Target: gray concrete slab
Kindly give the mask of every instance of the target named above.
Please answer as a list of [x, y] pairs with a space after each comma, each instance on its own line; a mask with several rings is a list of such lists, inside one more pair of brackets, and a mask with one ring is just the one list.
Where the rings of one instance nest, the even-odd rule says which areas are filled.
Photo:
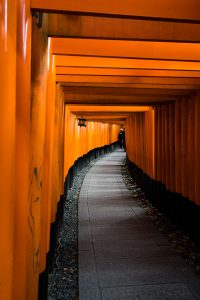
[[159, 300], [164, 299], [164, 300], [168, 299], [179, 300], [190, 300], [194, 299], [193, 295], [192, 294], [184, 284], [179, 284], [175, 283], [177, 284], [170, 284], [150, 285], [146, 285], [130, 287], [110, 288], [103, 288], [102, 295], [102, 299], [105, 300], [120, 300], [118, 299], [125, 300], [123, 299], [130, 300], [140, 300], [138, 299], [147, 300]]
[[89, 171], [83, 183], [79, 198], [79, 300], [105, 300], [140, 299], [144, 300], [165, 299], [183, 299], [187, 300], [194, 299], [200, 299], [200, 281], [199, 279], [181, 257], [177, 255], [175, 251], [163, 235], [159, 232], [145, 212], [138, 204], [136, 199], [130, 193], [127, 189], [123, 181], [121, 174], [121, 169], [125, 156], [124, 152], [119, 150], [97, 161]]
[[89, 288], [93, 289], [94, 288], [98, 289], [99, 287], [95, 263], [94, 254], [92, 250], [88, 250], [84, 251], [80, 250], [79, 253], [79, 267], [80, 271], [81, 269], [85, 271], [83, 272], [79, 272], [79, 290], [80, 292], [82, 288]]

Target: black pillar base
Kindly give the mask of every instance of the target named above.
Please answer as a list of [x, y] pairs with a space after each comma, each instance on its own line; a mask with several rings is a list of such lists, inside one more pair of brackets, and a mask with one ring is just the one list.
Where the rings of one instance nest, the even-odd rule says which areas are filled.
[[169, 191], [163, 183], [150, 178], [147, 174], [142, 171], [139, 167], [129, 160], [127, 158], [127, 163], [129, 172], [131, 176], [139, 186], [144, 192], [148, 200], [158, 209], [166, 216], [174, 222], [178, 228], [182, 229], [191, 235], [195, 242], [200, 245], [200, 207], [195, 204], [188, 198], [184, 197], [180, 194]]

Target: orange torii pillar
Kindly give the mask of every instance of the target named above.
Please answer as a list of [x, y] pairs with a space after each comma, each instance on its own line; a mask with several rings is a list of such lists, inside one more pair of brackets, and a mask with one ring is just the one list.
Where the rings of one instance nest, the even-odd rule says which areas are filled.
[[200, 206], [200, 137], [199, 139], [200, 135], [200, 92], [198, 92], [195, 99], [195, 203]]
[[166, 182], [166, 159], [165, 152], [166, 154], [165, 136], [166, 132], [165, 131], [165, 107], [163, 104], [161, 107], [161, 184], [162, 182], [161, 187], [160, 194], [161, 196], [160, 203], [162, 210], [165, 206], [165, 198]]
[[161, 106], [159, 106], [156, 108], [155, 115], [155, 177], [156, 181], [155, 186], [155, 199], [154, 201], [157, 206], [159, 205], [161, 184], [162, 180], [162, 119]]
[[0, 229], [0, 234], [2, 241], [0, 244], [0, 264], [2, 272], [0, 274], [0, 295], [1, 299], [8, 300], [12, 299], [13, 283], [13, 275], [14, 243], [14, 233], [15, 185], [15, 129], [16, 107], [16, 50], [17, 16], [17, 0], [9, 0], [7, 1], [1, 1], [0, 26], [1, 30], [0, 39], [0, 91], [0, 143], [0, 181], [1, 199], [0, 220], [1, 224]]
[[171, 103], [169, 106], [169, 153], [170, 157], [169, 168], [170, 169], [169, 172], [170, 176], [169, 181], [169, 190], [174, 193], [175, 191], [175, 107], [174, 103]]
[[181, 144], [182, 164], [182, 194], [184, 197], [188, 197], [189, 196], [188, 185], [188, 100], [186, 99], [182, 101], [181, 102]]
[[[165, 112], [164, 110], [165, 126], [165, 138], [164, 142], [165, 150], [165, 181], [166, 189], [169, 190], [170, 186], [170, 159], [169, 142], [169, 106], [167, 103], [165, 106], [164, 104]], [[168, 201], [168, 199], [164, 200], [167, 201]]]
[[182, 101], [176, 101], [175, 106], [175, 189], [176, 193], [181, 194], [182, 192], [182, 165], [181, 146], [181, 104], [180, 102]]
[[[15, 166], [16, 180], [14, 227], [14, 249], [13, 290], [13, 299], [18, 300], [26, 300], [27, 298], [26, 290], [27, 278], [27, 263], [26, 259], [27, 253], [27, 243], [28, 221], [27, 223], [28, 215], [28, 202], [27, 200], [29, 196], [29, 170], [30, 148], [30, 94], [31, 86], [30, 88], [31, 68], [31, 20], [30, 5], [29, 1], [24, 1], [23, 6], [21, 1], [17, 1], [17, 6], [17, 59], [16, 104], [16, 162]], [[26, 32], [26, 37], [22, 34]]]
[[189, 173], [188, 179], [189, 191], [188, 196], [191, 201], [195, 202], [195, 98], [193, 95], [191, 99], [189, 99], [188, 112], [188, 175]]
[[[38, 296], [38, 288], [40, 268], [40, 239], [45, 237], [41, 237], [42, 207], [42, 196], [43, 174], [44, 155], [45, 135], [46, 105], [46, 99], [47, 67], [48, 58], [47, 53], [47, 43], [46, 34], [43, 29], [39, 31], [35, 22], [33, 22], [32, 31], [32, 56], [31, 85], [32, 93], [31, 98], [30, 131], [30, 184], [28, 208], [29, 213], [28, 218], [29, 229], [27, 235], [27, 291], [27, 300], [35, 300]], [[35, 47], [38, 43], [41, 47]], [[41, 37], [45, 37], [43, 41]]]

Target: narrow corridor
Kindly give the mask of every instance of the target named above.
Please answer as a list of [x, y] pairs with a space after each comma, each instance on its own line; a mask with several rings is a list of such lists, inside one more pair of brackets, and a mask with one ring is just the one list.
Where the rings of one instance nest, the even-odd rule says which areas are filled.
[[87, 174], [84, 180], [81, 190], [79, 200], [79, 300], [96, 300], [101, 299], [105, 300], [140, 299], [180, 299], [200, 299], [200, 280], [181, 257], [177, 254], [169, 242], [158, 230], [127, 188], [123, 180], [121, 173], [121, 168], [125, 160], [125, 152], [118, 150], [96, 162]]

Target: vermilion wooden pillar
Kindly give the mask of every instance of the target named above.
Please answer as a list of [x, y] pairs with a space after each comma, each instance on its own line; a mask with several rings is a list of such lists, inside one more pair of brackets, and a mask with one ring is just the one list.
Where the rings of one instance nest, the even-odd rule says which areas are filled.
[[182, 193], [182, 165], [181, 146], [181, 105], [181, 101], [176, 101], [175, 106], [175, 189], [177, 193]]
[[42, 238], [40, 244], [40, 273], [44, 272], [46, 268], [46, 256], [49, 249], [49, 238], [51, 218], [50, 219], [51, 211], [51, 195], [52, 191], [50, 187], [52, 183], [52, 176], [55, 176], [55, 172], [53, 175], [51, 166], [52, 162], [52, 149], [51, 145], [54, 132], [54, 128], [52, 128], [54, 124], [55, 97], [55, 91], [54, 84], [55, 86], [54, 77], [54, 71], [52, 63], [51, 44], [49, 39], [48, 42], [48, 56], [49, 58], [48, 63], [47, 85], [48, 87], [46, 93], [46, 100], [47, 102], [45, 116], [46, 114], [45, 127], [45, 138], [44, 151], [43, 174], [43, 185], [42, 192], [41, 215], [42, 224], [41, 229], [41, 236]]
[[157, 146], [157, 164], [156, 162], [157, 168], [157, 179], [158, 181], [162, 181], [162, 113], [160, 105], [157, 110], [157, 138], [156, 142]]
[[169, 106], [169, 144], [170, 160], [169, 165], [170, 163], [170, 170], [169, 175], [170, 173], [169, 184], [169, 188], [171, 192], [175, 192], [175, 118], [174, 120], [175, 114], [175, 107], [174, 103], [171, 103]]
[[170, 187], [170, 157], [169, 140], [169, 105], [167, 104], [163, 107], [165, 107], [165, 115], [164, 113], [165, 119], [165, 138], [164, 142], [165, 150], [165, 173], [166, 171], [165, 180], [166, 187], [169, 191]]
[[154, 111], [155, 112], [154, 123], [155, 132], [154, 141], [155, 148], [154, 149], [154, 158], [155, 168], [154, 179], [157, 180], [158, 180], [158, 149], [159, 151], [158, 144], [158, 135], [159, 137], [158, 130], [158, 108], [156, 107]]
[[182, 195], [186, 197], [190, 196], [189, 195], [188, 175], [188, 100], [185, 100], [181, 101], [181, 144], [182, 164]]
[[200, 205], [200, 137], [199, 139], [200, 135], [200, 93], [198, 92], [195, 99], [195, 203], [198, 205]]
[[145, 115], [145, 134], [146, 132], [145, 136], [146, 142], [145, 141], [144, 139], [144, 144], [146, 143], [146, 152], [145, 163], [146, 172], [150, 177], [151, 175], [151, 171], [152, 171], [151, 167], [152, 161], [152, 156], [151, 141], [152, 137], [151, 128], [151, 119], [150, 112], [148, 113], [144, 113]]
[[191, 201], [195, 201], [195, 98], [193, 95], [188, 101], [188, 180], [189, 192], [188, 196]]
[[[38, 296], [38, 283], [40, 268], [40, 249], [41, 229], [42, 216], [41, 212], [42, 196], [43, 174], [44, 159], [45, 131], [46, 107], [47, 72], [48, 66], [48, 55], [47, 51], [48, 47], [47, 42], [47, 37], [45, 29], [46, 20], [44, 16], [43, 21], [44, 26], [40, 31], [36, 24], [36, 20], [34, 20], [32, 28], [32, 53], [31, 76], [31, 101], [30, 128], [31, 137], [30, 138], [30, 180], [28, 218], [29, 229], [28, 232], [27, 255], [27, 300], [35, 300]], [[34, 46], [36, 45], [41, 45], [38, 47]]]
[[143, 151], [144, 155], [142, 156], [143, 160], [143, 168], [142, 168], [147, 175], [148, 173], [148, 165], [147, 158], [149, 154], [148, 139], [148, 133], [149, 129], [147, 129], [148, 119], [148, 118], [144, 112], [143, 114], [144, 118], [143, 123], [143, 133], [142, 137], [143, 143]]
[[27, 300], [26, 290], [27, 276], [26, 270], [27, 268], [27, 263], [26, 258], [28, 249], [27, 247], [28, 217], [28, 206], [29, 188], [30, 184], [29, 179], [30, 142], [30, 97], [31, 65], [31, 23], [30, 4], [28, 0], [21, 1], [17, 1], [17, 64], [16, 87], [16, 165], [15, 173], [16, 175], [15, 210], [14, 223], [14, 250], [13, 291], [13, 299], [20, 300]]
[[143, 114], [141, 113], [139, 113], [139, 139], [141, 141], [140, 143], [141, 147], [140, 145], [139, 160], [139, 165], [143, 170], [143, 158], [144, 154], [143, 156], [144, 150], [144, 139], [143, 124]]
[[0, 244], [0, 264], [2, 272], [0, 274], [0, 295], [1, 299], [8, 300], [12, 299], [13, 279], [13, 273], [14, 239], [14, 218], [15, 196], [15, 140], [16, 88], [16, 44], [17, 22], [17, 0], [0, 0], [0, 26], [1, 30], [0, 37], [0, 137], [0, 189], [1, 193], [0, 202], [1, 207], [0, 212], [0, 220], [1, 224], [0, 229], [0, 235], [2, 240]]
[[161, 142], [162, 148], [162, 161], [161, 159], [162, 165], [162, 180], [161, 180], [163, 184], [166, 184], [166, 151], [165, 138], [166, 134], [165, 129], [166, 129], [165, 118], [165, 108], [164, 104], [161, 108], [162, 116], [161, 125], [162, 123], [162, 134], [161, 138], [162, 138]]

